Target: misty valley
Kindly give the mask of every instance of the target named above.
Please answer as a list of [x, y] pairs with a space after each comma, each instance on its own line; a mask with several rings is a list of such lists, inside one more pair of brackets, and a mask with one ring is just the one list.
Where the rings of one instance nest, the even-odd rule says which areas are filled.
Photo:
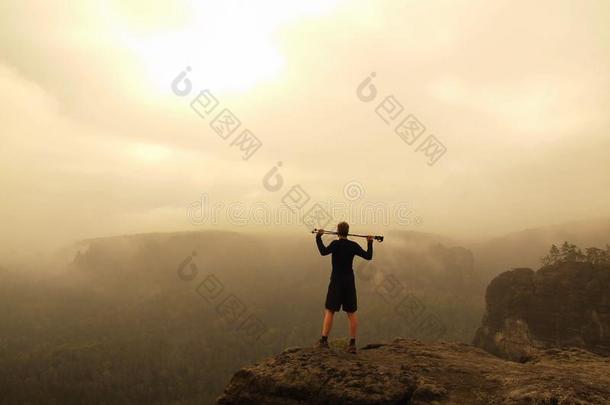
[[[66, 260], [64, 269], [50, 274], [33, 269], [3, 268], [1, 274], [2, 335], [0, 342], [0, 357], [4, 372], [0, 384], [4, 403], [89, 403], [101, 400], [110, 403], [212, 403], [221, 393], [230, 378], [239, 368], [290, 347], [309, 347], [318, 335], [325, 288], [330, 273], [323, 257], [316, 254], [313, 237], [306, 233], [273, 239], [263, 235], [216, 231], [146, 234], [86, 240], [69, 246], [56, 254]], [[390, 232], [376, 247], [377, 261], [366, 263], [363, 259], [354, 263], [363, 329], [359, 342], [389, 341], [398, 335], [428, 341], [454, 341], [471, 343], [485, 313], [485, 294], [487, 285], [500, 271], [490, 269], [530, 266], [537, 270], [552, 241], [571, 229], [569, 224], [564, 229], [532, 231], [524, 236], [520, 246], [507, 243], [514, 235], [464, 248], [444, 236], [414, 232]], [[481, 265], [476, 257], [490, 258], [498, 247], [505, 246], [514, 259]], [[330, 341], [341, 341], [347, 338], [347, 321], [339, 315]], [[538, 264], [524, 261], [520, 251], [539, 243]], [[594, 242], [595, 234], [584, 231], [577, 237], [584, 242]]]

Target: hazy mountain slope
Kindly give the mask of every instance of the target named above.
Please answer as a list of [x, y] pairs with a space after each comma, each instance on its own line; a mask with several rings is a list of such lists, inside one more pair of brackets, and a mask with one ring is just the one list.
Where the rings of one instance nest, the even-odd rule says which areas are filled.
[[[161, 234], [145, 234], [92, 239], [76, 244], [64, 273], [45, 276], [19, 273], [18, 269], [9, 269], [1, 276], [0, 293], [2, 336], [0, 342], [0, 361], [10, 373], [0, 378], [0, 391], [11, 403], [90, 403], [102, 397], [107, 403], [211, 403], [237, 368], [290, 346], [311, 344], [318, 338], [324, 299], [330, 273], [330, 257], [320, 257], [311, 234], [278, 237], [230, 232], [204, 231]], [[357, 277], [361, 325], [360, 342], [376, 341], [398, 335], [430, 340], [440, 337], [453, 340], [470, 341], [483, 313], [482, 299], [465, 288], [452, 288], [458, 283], [465, 287], [470, 285], [461, 275], [471, 272], [469, 253], [462, 248], [417, 241], [417, 235], [410, 235], [408, 243], [397, 236], [389, 239], [392, 243], [375, 244], [374, 267], [358, 268]], [[332, 336], [341, 337], [347, 334], [345, 318], [340, 314]], [[260, 334], [250, 328], [253, 319], [261, 323]]]
[[540, 258], [546, 255], [552, 244], [558, 244], [568, 241], [577, 245], [584, 249], [586, 247], [598, 247], [603, 248], [605, 244], [610, 243], [610, 218], [571, 222], [550, 226], [528, 229], [497, 237], [486, 241], [463, 245], [473, 251], [477, 269], [487, 282], [496, 275], [511, 268], [524, 267], [538, 268], [540, 264]]

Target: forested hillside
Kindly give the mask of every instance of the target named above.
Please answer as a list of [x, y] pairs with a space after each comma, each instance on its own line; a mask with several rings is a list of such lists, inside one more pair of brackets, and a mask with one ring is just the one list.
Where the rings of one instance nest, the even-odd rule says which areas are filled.
[[[219, 395], [231, 375], [240, 367], [290, 346], [310, 346], [318, 336], [330, 267], [329, 259], [320, 257], [311, 237], [271, 240], [265, 237], [223, 232], [138, 235], [85, 241], [74, 247], [73, 258], [60, 276], [47, 277], [21, 273], [15, 268], [1, 272], [0, 295], [2, 334], [0, 338], [0, 359], [4, 375], [0, 379], [0, 391], [3, 403], [86, 403], [104, 401], [108, 403], [210, 403]], [[355, 262], [361, 322], [360, 343], [389, 338], [400, 335], [432, 340], [439, 338], [469, 341], [481, 318], [482, 299], [472, 264], [472, 255], [463, 248], [447, 246], [428, 240], [417, 242], [417, 235], [396, 236], [388, 243], [376, 244], [373, 262]], [[331, 339], [348, 336], [344, 316], [339, 316]]]

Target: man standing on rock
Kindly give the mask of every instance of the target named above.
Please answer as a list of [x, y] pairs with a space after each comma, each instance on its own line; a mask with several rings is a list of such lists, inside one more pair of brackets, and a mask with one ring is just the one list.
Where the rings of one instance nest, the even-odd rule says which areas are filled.
[[333, 241], [326, 248], [321, 237], [325, 230], [318, 230], [316, 237], [316, 243], [321, 255], [325, 256], [332, 253], [332, 271], [325, 303], [325, 313], [321, 337], [314, 347], [328, 348], [328, 336], [332, 327], [334, 313], [342, 308], [347, 314], [350, 325], [350, 340], [347, 350], [350, 353], [356, 354], [356, 345], [355, 341], [358, 323], [356, 315], [357, 301], [354, 274], [352, 266], [354, 256], [357, 255], [367, 260], [371, 260], [373, 253], [373, 236], [367, 236], [367, 251], [364, 251], [358, 243], [347, 239], [350, 225], [346, 222], [340, 222], [337, 227], [338, 239]]

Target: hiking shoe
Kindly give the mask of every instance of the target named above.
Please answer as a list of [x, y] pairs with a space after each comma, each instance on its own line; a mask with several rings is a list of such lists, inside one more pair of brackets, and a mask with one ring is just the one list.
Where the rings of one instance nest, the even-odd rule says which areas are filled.
[[329, 347], [328, 340], [324, 340], [320, 339], [315, 343], [314, 348], [324, 348], [328, 349]]
[[355, 345], [348, 345], [346, 349], [346, 352], [351, 354], [355, 354], [357, 353], [357, 349]]

